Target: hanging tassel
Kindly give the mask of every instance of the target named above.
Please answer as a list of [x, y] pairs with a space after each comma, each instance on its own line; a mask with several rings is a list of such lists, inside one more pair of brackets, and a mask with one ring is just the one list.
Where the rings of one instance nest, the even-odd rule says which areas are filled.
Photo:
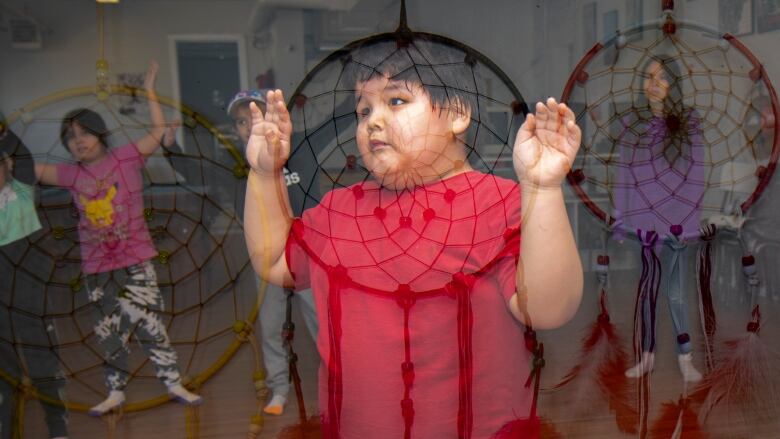
[[293, 384], [297, 401], [299, 422], [295, 425], [286, 427], [276, 436], [280, 439], [319, 439], [323, 437], [322, 421], [321, 416], [316, 415], [307, 417], [302, 388], [301, 378], [297, 368], [297, 363], [298, 357], [293, 348], [293, 344], [295, 333], [295, 326], [292, 320], [292, 302], [294, 293], [288, 290], [286, 300], [286, 317], [283, 325], [282, 338], [287, 351], [289, 376]]
[[[639, 362], [642, 352], [653, 352], [655, 347], [655, 327], [657, 298], [660, 284], [661, 270], [660, 260], [655, 252], [654, 247], [658, 239], [657, 232], [649, 231], [643, 234], [641, 230], [637, 230], [637, 234], [642, 244], [642, 271], [637, 291], [637, 300], [635, 306], [635, 320], [634, 347], [635, 359]], [[649, 339], [646, 344], [645, 338]]]
[[[654, 248], [658, 239], [657, 233], [653, 231], [643, 232], [638, 228], [637, 236], [642, 246], [642, 271], [638, 285], [634, 316], [634, 332], [633, 339], [634, 355], [636, 364], [642, 362], [644, 353], [653, 353], [655, 348], [655, 335], [656, 307], [661, 275], [661, 264]], [[650, 398], [650, 386], [649, 371], [643, 371], [637, 382], [638, 407], [639, 419], [639, 437], [646, 437], [648, 426], [648, 418]]]
[[707, 437], [704, 431], [700, 428], [696, 414], [690, 407], [691, 402], [689, 398], [681, 397], [677, 403], [671, 402], [667, 402], [662, 405], [661, 415], [653, 424], [650, 430], [650, 438], [655, 439], [703, 439]]
[[524, 419], [517, 419], [506, 424], [490, 438], [492, 439], [559, 439], [563, 437], [556, 429], [551, 420], [537, 417], [537, 406], [540, 387], [542, 369], [545, 365], [544, 352], [544, 344], [538, 342], [535, 331], [529, 325], [525, 332], [525, 341], [526, 349], [533, 353], [532, 369], [525, 384], [526, 389], [533, 384], [533, 395], [529, 417]]
[[605, 255], [598, 255], [596, 271], [599, 279], [600, 289], [599, 303], [601, 312], [582, 341], [581, 359], [554, 389], [566, 388], [573, 399], [572, 403], [577, 409], [592, 413], [606, 406], [615, 413], [617, 425], [621, 432], [635, 434], [637, 429], [638, 413], [633, 404], [628, 380], [625, 375], [628, 364], [628, 358], [616, 329], [610, 320], [606, 302], [606, 295], [609, 257]]
[[713, 345], [715, 332], [717, 327], [711, 289], [712, 259], [712, 242], [715, 236], [717, 230], [715, 224], [711, 224], [701, 228], [699, 233], [704, 244], [699, 248], [696, 268], [698, 275], [697, 289], [699, 300], [699, 309], [705, 352], [705, 364], [708, 371], [711, 371], [714, 367]]

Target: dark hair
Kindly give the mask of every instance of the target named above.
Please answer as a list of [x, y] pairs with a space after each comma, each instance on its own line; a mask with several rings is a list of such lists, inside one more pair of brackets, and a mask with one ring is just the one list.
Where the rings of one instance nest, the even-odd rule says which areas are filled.
[[344, 55], [344, 71], [338, 86], [339, 90], [354, 90], [357, 84], [379, 77], [384, 77], [405, 83], [409, 86], [420, 86], [425, 90], [433, 106], [440, 109], [451, 108], [472, 111], [472, 119], [477, 108], [477, 94], [474, 61], [469, 61], [473, 58], [464, 51], [452, 46], [427, 39], [422, 36], [415, 36], [411, 41], [403, 42], [390, 39], [371, 42], [353, 49]]
[[100, 143], [106, 148], [109, 146], [107, 140], [109, 133], [103, 119], [99, 114], [92, 110], [84, 108], [78, 108], [67, 113], [62, 120], [60, 130], [60, 140], [65, 149], [69, 151], [67, 145], [68, 141], [72, 135], [72, 126], [75, 122], [83, 129], [89, 133], [97, 137]]
[[245, 108], [248, 109], [251, 103], [251, 102], [255, 102], [259, 109], [264, 113], [265, 113], [267, 107], [265, 102], [262, 102], [258, 100], [251, 99], [247, 99], [237, 103], [234, 106], [229, 114], [232, 119], [235, 119], [237, 110]]
[[[659, 55], [652, 55], [645, 60], [641, 72], [642, 78], [646, 78], [648, 69], [652, 63], [656, 63], [660, 65], [663, 70], [669, 77], [669, 88], [663, 102], [665, 112], [669, 112], [673, 111], [677, 113], [684, 113], [682, 85], [682, 76], [680, 68], [679, 61], [667, 55], [661, 54]], [[642, 88], [644, 98], [647, 98], [644, 94], [644, 85]]]

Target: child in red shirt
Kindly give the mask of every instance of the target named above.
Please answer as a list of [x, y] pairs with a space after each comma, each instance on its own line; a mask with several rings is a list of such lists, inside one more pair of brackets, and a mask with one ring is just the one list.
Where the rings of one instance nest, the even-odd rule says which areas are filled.
[[[561, 184], [579, 147], [580, 133], [570, 109], [552, 99], [538, 104], [518, 133], [514, 150], [514, 166], [521, 184], [470, 169], [465, 141], [477, 105], [463, 88], [427, 86], [406, 62], [412, 56], [378, 63], [356, 62], [378, 68], [352, 71], [347, 76], [354, 79], [357, 121], [356, 141], [363, 163], [375, 179], [332, 191], [298, 219], [291, 219], [282, 170], [290, 151], [291, 122], [280, 90], [268, 92], [265, 115], [252, 103], [252, 132], [247, 149], [250, 172], [245, 213], [245, 232], [254, 267], [263, 278], [276, 284], [313, 289], [321, 329], [316, 343], [324, 365], [320, 369], [320, 406], [326, 437], [487, 438], [530, 410], [531, 395], [523, 386], [528, 375], [529, 355], [523, 344], [524, 323], [539, 328], [557, 327], [568, 320], [578, 308], [582, 287], [582, 269], [564, 206]], [[441, 46], [416, 59], [431, 59], [441, 54]], [[416, 41], [407, 51], [424, 51], [424, 43]], [[520, 258], [520, 229], [522, 224], [524, 258]]]

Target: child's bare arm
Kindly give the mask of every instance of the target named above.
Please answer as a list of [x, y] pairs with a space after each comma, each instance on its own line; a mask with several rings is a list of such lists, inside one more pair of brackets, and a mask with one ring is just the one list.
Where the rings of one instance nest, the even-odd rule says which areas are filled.
[[155, 83], [157, 74], [159, 67], [157, 61], [151, 60], [144, 82], [144, 87], [147, 94], [147, 100], [149, 108], [151, 121], [151, 127], [148, 134], [143, 137], [136, 142], [136, 146], [141, 155], [148, 156], [152, 154], [160, 147], [166, 127], [164, 115], [155, 90]]
[[292, 221], [292, 215], [282, 168], [290, 153], [290, 139], [292, 131], [292, 126], [281, 90], [274, 90], [267, 93], [267, 111], [264, 115], [254, 102], [249, 104], [252, 117], [252, 128], [247, 147], [247, 159], [251, 168], [248, 179], [245, 205], [244, 226], [247, 245], [254, 269], [264, 280], [279, 285], [292, 285], [292, 279], [285, 258], [284, 252]]
[[538, 103], [536, 107], [536, 115], [529, 115], [518, 133], [513, 156], [516, 171], [520, 180], [522, 192], [521, 256], [517, 267], [516, 282], [517, 293], [510, 302], [510, 307], [518, 319], [539, 329], [547, 329], [560, 326], [573, 317], [581, 301], [583, 281], [582, 267], [566, 211], [561, 184], [570, 168], [579, 147], [581, 133], [575, 122], [574, 113], [564, 104], [559, 104], [551, 97], [546, 104]]
[[58, 185], [58, 176], [57, 169], [56, 165], [44, 163], [40, 164], [35, 164], [35, 169], [36, 179], [41, 183], [49, 185]]

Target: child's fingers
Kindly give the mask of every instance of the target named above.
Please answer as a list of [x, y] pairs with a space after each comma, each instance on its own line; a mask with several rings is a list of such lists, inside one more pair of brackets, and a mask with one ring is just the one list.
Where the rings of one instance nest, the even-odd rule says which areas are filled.
[[567, 143], [569, 150], [567, 155], [573, 157], [576, 153], [579, 148], [580, 143], [581, 139], [581, 131], [578, 125], [572, 120], [568, 120], [566, 123], [567, 135]]
[[263, 121], [264, 117], [263, 113], [254, 101], [252, 101], [249, 105], [250, 112], [252, 120], [252, 124], [253, 126]]
[[572, 140], [575, 140], [572, 136], [576, 134], [576, 146], [578, 146], [581, 132], [579, 127], [577, 124], [576, 117], [573, 111], [567, 106], [565, 106], [563, 115], [564, 113], [563, 123], [566, 124], [569, 141], [570, 145]]
[[547, 124], [549, 117], [548, 110], [546, 106], [541, 102], [537, 102], [535, 110], [535, 115], [536, 120], [535, 129], [538, 130], [547, 128]]
[[548, 110], [549, 115], [548, 120], [548, 128], [552, 131], [558, 131], [560, 119], [559, 114], [559, 108], [557, 103], [553, 97], [549, 97], [546, 102], [546, 106]]
[[560, 103], [560, 107], [562, 107], [562, 113], [564, 120], [576, 120], [576, 118], [573, 112], [570, 107], [564, 103]]
[[156, 76], [159, 68], [159, 65], [156, 60], [152, 59], [149, 63], [146, 74], [145, 79], [145, 83], [144, 85], [148, 88], [153, 86], [156, 80]]
[[562, 154], [570, 161], [571, 161], [578, 151], [580, 134], [579, 128], [574, 122], [569, 120], [562, 123], [560, 142], [554, 142], [553, 147]]
[[557, 103], [557, 114], [559, 122], [559, 126], [558, 131], [561, 135], [566, 136], [566, 130], [568, 122], [568, 108], [565, 103]]
[[291, 124], [291, 120], [290, 115], [287, 109], [286, 105], [283, 100], [278, 103], [278, 122], [280, 130], [286, 133], [291, 132], [292, 129]]
[[516, 145], [519, 145], [527, 141], [533, 137], [536, 126], [536, 119], [533, 113], [529, 113], [518, 131], [516, 138]]
[[274, 110], [274, 94], [273, 90], [269, 90], [266, 95], [266, 108], [265, 112], [264, 117], [267, 122], [272, 122]]
[[266, 120], [271, 123], [278, 124], [279, 118], [279, 102], [283, 102], [283, 98], [281, 96], [281, 90], [273, 90], [268, 92], [266, 104], [267, 109]]

